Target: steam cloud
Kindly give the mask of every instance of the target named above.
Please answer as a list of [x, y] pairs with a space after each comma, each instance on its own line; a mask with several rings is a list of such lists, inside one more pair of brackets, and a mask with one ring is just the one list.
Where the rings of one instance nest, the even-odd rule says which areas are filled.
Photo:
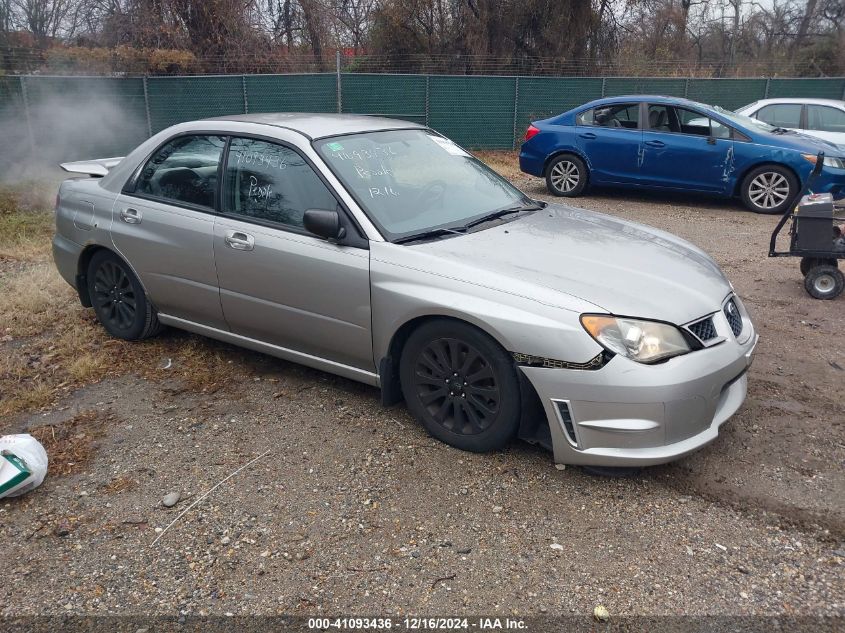
[[22, 103], [0, 108], [0, 183], [5, 184], [56, 178], [60, 172], [58, 163], [69, 161], [125, 155], [147, 137], [146, 119], [101, 94], [85, 93], [81, 91], [64, 92], [58, 89], [46, 90], [42, 88], [35, 94], [29, 95], [29, 126]]

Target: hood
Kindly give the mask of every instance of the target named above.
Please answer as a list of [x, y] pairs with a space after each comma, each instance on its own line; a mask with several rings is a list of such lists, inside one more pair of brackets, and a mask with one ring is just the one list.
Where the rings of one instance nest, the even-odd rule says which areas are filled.
[[700, 249], [677, 237], [659, 230], [601, 214], [550, 203], [546, 208], [505, 223], [473, 233], [421, 244], [409, 248], [434, 258], [426, 263], [431, 272], [471, 280], [484, 279], [484, 285], [495, 285], [498, 290], [530, 297], [549, 297], [549, 290], [586, 301], [611, 314], [662, 320], [682, 324], [720, 309], [722, 301], [731, 290], [730, 284], [714, 261]]
[[789, 132], [781, 134], [777, 134], [765, 132], [760, 132], [758, 141], [767, 145], [791, 149], [805, 153], [809, 153], [816, 154], [821, 151], [825, 152], [826, 156], [834, 156], [838, 157], [842, 156], [842, 147], [834, 143], [821, 138], [804, 134], [800, 132]]

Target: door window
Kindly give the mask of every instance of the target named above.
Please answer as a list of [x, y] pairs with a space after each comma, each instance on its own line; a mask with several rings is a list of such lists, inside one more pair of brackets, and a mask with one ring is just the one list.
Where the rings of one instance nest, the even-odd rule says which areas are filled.
[[793, 128], [800, 128], [800, 123], [802, 104], [773, 104], [762, 107], [757, 113], [756, 118], [776, 127]]
[[676, 107], [673, 109], [676, 120], [672, 125], [677, 125], [678, 129], [681, 133], [686, 134], [709, 137], [720, 139], [726, 139], [731, 138], [731, 128], [717, 121], [698, 112], [684, 108]]
[[135, 192], [178, 203], [213, 208], [217, 181], [218, 166], [225, 142], [224, 136], [198, 135], [196, 136], [181, 136], [172, 140], [159, 149], [146, 164], [140, 174], [135, 187]]
[[303, 216], [306, 209], [335, 209], [338, 205], [336, 199], [301, 155], [288, 147], [256, 139], [234, 138], [231, 142], [227, 160], [223, 212], [252, 219], [275, 223], [299, 229], [303, 228]]
[[807, 129], [820, 131], [845, 133], [845, 111], [828, 106], [814, 105], [807, 105]]
[[639, 103], [627, 103], [625, 104], [615, 104], [597, 107], [579, 114], [576, 121], [577, 125], [583, 125], [618, 128], [637, 129], [639, 124]]
[[679, 131], [671, 118], [670, 113], [671, 108], [665, 105], [651, 104], [648, 109], [649, 127], [650, 130], [661, 132], [675, 132]]
[[669, 106], [661, 104], [649, 104], [648, 111], [649, 129], [656, 132], [677, 133], [699, 136], [719, 138], [731, 138], [731, 129], [717, 121], [698, 112], [684, 108]]

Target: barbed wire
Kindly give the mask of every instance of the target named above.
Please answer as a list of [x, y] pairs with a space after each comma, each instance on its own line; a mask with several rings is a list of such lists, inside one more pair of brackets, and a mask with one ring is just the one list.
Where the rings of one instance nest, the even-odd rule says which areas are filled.
[[261, 55], [255, 53], [194, 55], [187, 51], [165, 51], [173, 56], [154, 59], [151, 51], [127, 49], [40, 49], [0, 47], [0, 72], [7, 74], [92, 75], [109, 76], [307, 73], [324, 72], [367, 73], [550, 76], [577, 77], [608, 77], [613, 76], [682, 78], [687, 77], [739, 78], [760, 77], [824, 77], [825, 73], [812, 60], [796, 62], [783, 59], [735, 61], [641, 60], [626, 58], [613, 59], [533, 57], [517, 58], [478, 54], [341, 54], [338, 60], [333, 52], [321, 58], [308, 54], [273, 53]]

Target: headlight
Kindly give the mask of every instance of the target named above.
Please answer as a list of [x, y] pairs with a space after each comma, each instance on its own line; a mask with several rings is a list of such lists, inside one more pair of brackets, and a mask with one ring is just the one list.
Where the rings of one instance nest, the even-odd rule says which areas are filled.
[[[845, 169], [845, 162], [840, 158], [833, 157], [829, 157], [825, 156], [823, 163], [824, 166], [842, 169]], [[802, 154], [802, 157], [809, 162], [815, 165], [817, 161], [817, 156], [813, 154]]]
[[608, 350], [642, 363], [652, 363], [689, 352], [690, 347], [679, 329], [671, 325], [659, 322], [601, 315], [583, 314], [581, 318], [582, 326], [596, 341]]

